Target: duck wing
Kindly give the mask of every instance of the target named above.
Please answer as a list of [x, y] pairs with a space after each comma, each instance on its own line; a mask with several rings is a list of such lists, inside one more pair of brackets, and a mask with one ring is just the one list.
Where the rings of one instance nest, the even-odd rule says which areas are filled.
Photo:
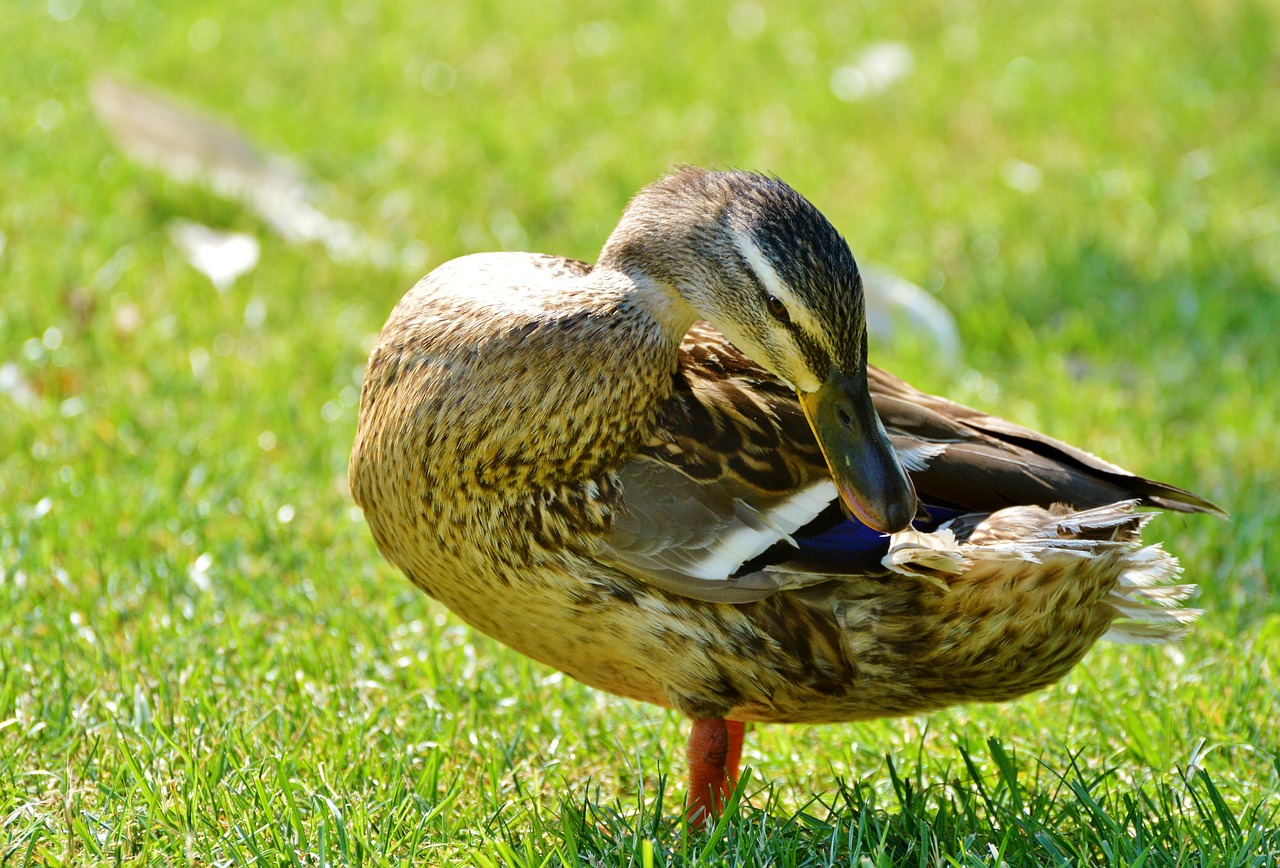
[[921, 499], [932, 505], [987, 512], [1009, 506], [1066, 503], [1079, 508], [1090, 508], [1134, 498], [1143, 504], [1181, 512], [1205, 512], [1225, 517], [1225, 512], [1211, 502], [1182, 489], [1136, 475], [1087, 452], [1033, 430], [918, 390], [886, 371], [870, 366], [869, 382], [873, 403], [899, 452], [937, 450], [923, 466], [909, 468]]
[[695, 323], [683, 342], [672, 391], [659, 412], [657, 423], [637, 454], [617, 471], [621, 496], [613, 529], [595, 557], [647, 583], [681, 595], [718, 602], [744, 602], [772, 594], [782, 587], [778, 579], [757, 570], [742, 573], [742, 566], [778, 545], [795, 545], [793, 536], [838, 502], [838, 492], [793, 391], [744, 355], [708, 323]]
[[[683, 341], [673, 388], [646, 443], [617, 472], [620, 495], [613, 528], [594, 553], [597, 560], [646, 583], [683, 596], [717, 602], [745, 603], [787, 589], [822, 583], [853, 574], [886, 574], [882, 561], [890, 539], [845, 515], [819, 447], [792, 390], [744, 355], [709, 324], [697, 322]], [[917, 524], [926, 528], [960, 514], [992, 512], [1007, 506], [1068, 504], [1087, 509], [1127, 499], [1178, 511], [1222, 513], [1215, 505], [1183, 490], [1134, 475], [1088, 453], [1006, 421], [919, 391], [884, 371], [870, 369], [871, 396], [901, 460], [911, 474], [923, 506]], [[957, 524], [972, 530], [978, 519]]]

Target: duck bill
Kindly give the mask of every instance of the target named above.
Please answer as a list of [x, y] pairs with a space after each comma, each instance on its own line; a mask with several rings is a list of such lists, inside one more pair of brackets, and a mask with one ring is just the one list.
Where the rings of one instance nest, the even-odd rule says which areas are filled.
[[913, 485], [900, 463], [871, 401], [865, 367], [849, 378], [833, 366], [827, 379], [819, 389], [810, 393], [798, 393], [800, 403], [819, 444], [846, 508], [861, 522], [876, 530], [891, 533], [905, 529], [915, 517], [917, 502]]

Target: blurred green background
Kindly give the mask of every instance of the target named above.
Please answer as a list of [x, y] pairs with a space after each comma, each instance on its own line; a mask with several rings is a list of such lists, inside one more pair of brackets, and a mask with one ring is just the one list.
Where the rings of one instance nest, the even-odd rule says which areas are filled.
[[[1152, 823], [1186, 842], [1214, 825], [1174, 799], [1187, 768], [1204, 768], [1239, 828], [1275, 828], [1257, 812], [1277, 790], [1278, 549], [1280, 298], [1280, 4], [1197, 2], [690, 3], [192, 2], [25, 0], [5, 8], [0, 76], [0, 863], [346, 860], [517, 861], [493, 841], [569, 853], [571, 804], [621, 805], [615, 842], [654, 840], [658, 861], [702, 858], [638, 827], [648, 811], [674, 822], [678, 791], [653, 805], [659, 774], [680, 775], [678, 719], [588, 692], [464, 629], [382, 563], [345, 491], [362, 361], [390, 307], [421, 273], [458, 254], [507, 247], [593, 258], [629, 196], [675, 162], [775, 172], [805, 194], [844, 232], [860, 261], [880, 263], [926, 287], [956, 315], [964, 361], [942, 360], [922, 341], [872, 349], [873, 359], [924, 388], [1046, 430], [1130, 468], [1198, 491], [1233, 512], [1230, 522], [1166, 516], [1151, 526], [1203, 587], [1201, 627], [1176, 650], [1098, 648], [1065, 684], [1019, 703], [853, 727], [767, 728], [750, 735], [747, 761], [770, 787], [753, 801], [784, 817], [841, 779], [860, 783], [863, 802], [831, 808], [823, 822], [858, 824], [858, 803], [888, 825], [874, 861], [933, 851], [963, 864], [971, 846], [1005, 834], [997, 821], [916, 824], [883, 759], [908, 768], [931, 805], [955, 805], [961, 746], [990, 773], [989, 735], [1015, 753], [1057, 831], [1087, 858], [1134, 839], [1133, 822], [1094, 823], [1082, 800], [1040, 783], [1046, 768], [1102, 782], [1098, 805], [1131, 786], [1153, 795]], [[89, 83], [102, 72], [168, 94], [307, 168], [316, 206], [387, 244], [388, 262], [334, 261], [323, 245], [287, 243], [251, 207], [130, 162], [91, 113]], [[251, 234], [262, 244], [258, 266], [220, 292], [173, 245], [175, 219]], [[822, 849], [803, 836], [784, 859], [768, 849], [795, 832], [771, 827], [759, 854], [795, 865]], [[599, 839], [598, 860], [642, 857]], [[1270, 852], [1241, 832], [1240, 852]]]

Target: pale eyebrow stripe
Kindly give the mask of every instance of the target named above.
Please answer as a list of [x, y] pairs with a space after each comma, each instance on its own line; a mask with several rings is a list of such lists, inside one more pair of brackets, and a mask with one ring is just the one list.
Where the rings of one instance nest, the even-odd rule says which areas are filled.
[[780, 277], [759, 246], [745, 233], [734, 229], [730, 231], [736, 248], [767, 293], [777, 297], [786, 306], [794, 324], [807, 333], [814, 333], [813, 323], [807, 308], [803, 305]]

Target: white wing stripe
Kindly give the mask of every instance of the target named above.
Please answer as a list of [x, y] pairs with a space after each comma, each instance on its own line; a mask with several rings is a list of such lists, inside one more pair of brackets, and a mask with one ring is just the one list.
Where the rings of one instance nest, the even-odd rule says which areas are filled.
[[689, 560], [688, 573], [695, 578], [711, 580], [726, 580], [744, 563], [758, 556], [783, 539], [795, 544], [789, 535], [812, 520], [839, 495], [835, 485], [831, 480], [822, 479], [795, 493], [786, 499], [764, 510], [748, 507], [760, 522], [749, 525], [738, 515], [739, 524]]

